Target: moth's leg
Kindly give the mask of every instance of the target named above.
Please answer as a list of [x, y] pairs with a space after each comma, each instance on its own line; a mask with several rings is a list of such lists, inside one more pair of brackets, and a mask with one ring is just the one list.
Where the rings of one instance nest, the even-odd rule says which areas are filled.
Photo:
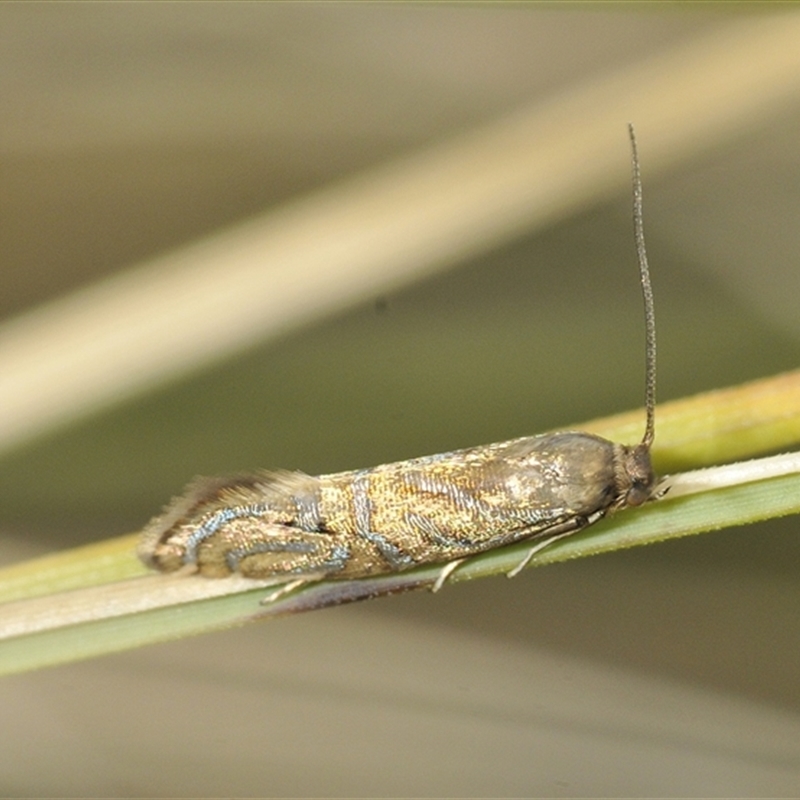
[[506, 573], [508, 578], [516, 577], [528, 564], [535, 554], [549, 546], [554, 542], [569, 536], [581, 528], [574, 528], [576, 529], [550, 536], [540, 541], [529, 549], [523, 558], [513, 569]]
[[280, 586], [265, 597], [260, 602], [261, 605], [269, 605], [285, 595], [289, 594], [307, 584], [323, 579], [324, 575], [318, 576], [306, 576], [294, 580]]
[[[596, 518], [577, 518], [548, 529], [545, 533], [546, 538], [539, 541], [529, 549], [520, 563], [506, 574], [508, 578], [515, 577], [530, 561], [535, 554], [557, 540], [575, 533], [593, 522]], [[431, 588], [434, 593], [439, 591], [453, 573], [465, 562], [470, 559], [466, 557], [451, 561], [444, 565]]]
[[507, 573], [507, 577], [512, 578], [517, 576], [528, 564], [535, 554], [548, 547], [555, 542], [572, 535], [592, 524], [603, 516], [603, 512], [597, 512], [587, 517], [576, 517], [539, 533], [543, 537], [536, 541], [517, 565]]
[[454, 571], [462, 564], [469, 559], [465, 558], [461, 558], [447, 563], [440, 571], [435, 581], [431, 587], [431, 592], [434, 593], [438, 592]]

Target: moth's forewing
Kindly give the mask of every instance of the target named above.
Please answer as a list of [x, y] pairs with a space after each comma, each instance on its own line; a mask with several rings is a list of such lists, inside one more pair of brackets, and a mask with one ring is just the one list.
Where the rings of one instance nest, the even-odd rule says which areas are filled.
[[546, 535], [547, 531], [568, 521], [588, 521], [623, 503], [631, 482], [619, 460], [627, 449], [590, 434], [568, 432], [532, 437], [315, 478], [299, 473], [265, 473], [228, 480], [196, 481], [147, 527], [139, 555], [150, 565], [167, 572], [193, 564], [203, 575], [220, 576], [236, 571], [250, 577], [321, 575], [336, 578], [351, 578], [407, 569], [423, 564], [445, 563], [516, 541]]

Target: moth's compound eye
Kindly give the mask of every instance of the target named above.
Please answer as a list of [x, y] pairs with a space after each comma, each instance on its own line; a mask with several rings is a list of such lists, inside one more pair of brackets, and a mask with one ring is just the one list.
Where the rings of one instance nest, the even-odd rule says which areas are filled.
[[636, 481], [628, 491], [626, 499], [626, 505], [635, 507], [643, 504], [651, 497], [651, 489], [649, 485], [642, 482]]

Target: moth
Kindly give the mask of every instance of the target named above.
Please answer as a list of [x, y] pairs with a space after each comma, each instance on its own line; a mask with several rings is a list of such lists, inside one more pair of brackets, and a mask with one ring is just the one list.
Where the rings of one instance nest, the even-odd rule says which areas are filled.
[[286, 578], [286, 584], [268, 600], [311, 581], [323, 579], [349, 580], [407, 570], [423, 565], [442, 565], [432, 588], [437, 591], [458, 566], [475, 554], [525, 540], [532, 544], [508, 577], [518, 574], [539, 550], [596, 522], [611, 512], [641, 505], [653, 497], [656, 480], [649, 457], [654, 434], [656, 348], [654, 306], [643, 233], [641, 177], [635, 132], [629, 125], [632, 156], [634, 233], [646, 319], [646, 423], [642, 442], [628, 447], [591, 434], [569, 431], [521, 438], [357, 470], [313, 477], [298, 471], [266, 471], [225, 478], [198, 478], [145, 527], [138, 551], [144, 563], [162, 572], [191, 571], [212, 578], [238, 573], [248, 578]]

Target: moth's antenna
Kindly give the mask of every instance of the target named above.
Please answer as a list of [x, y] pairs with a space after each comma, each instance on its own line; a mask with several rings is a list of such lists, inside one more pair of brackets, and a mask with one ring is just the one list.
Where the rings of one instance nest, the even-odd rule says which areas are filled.
[[629, 123], [628, 127], [632, 153], [633, 197], [633, 220], [635, 240], [644, 304], [646, 329], [646, 389], [645, 396], [646, 418], [646, 427], [642, 442], [644, 448], [649, 449], [654, 439], [654, 419], [656, 396], [656, 343], [654, 301], [646, 253], [643, 225], [642, 200], [642, 185], [636, 138], [633, 124]]

